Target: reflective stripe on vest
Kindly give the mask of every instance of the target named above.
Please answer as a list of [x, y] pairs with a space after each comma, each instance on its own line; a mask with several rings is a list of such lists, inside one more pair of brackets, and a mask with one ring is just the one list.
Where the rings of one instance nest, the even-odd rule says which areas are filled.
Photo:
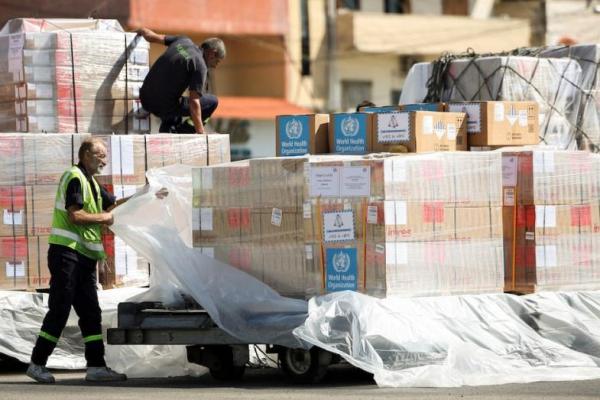
[[103, 251], [104, 249], [102, 243], [93, 243], [87, 242], [77, 234], [70, 231], [58, 228], [51, 228], [51, 234], [66, 237], [75, 241], [92, 251]]

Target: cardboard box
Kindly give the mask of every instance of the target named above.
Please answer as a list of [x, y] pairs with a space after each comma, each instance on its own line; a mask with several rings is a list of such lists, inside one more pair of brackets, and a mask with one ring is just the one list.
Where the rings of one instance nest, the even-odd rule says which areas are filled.
[[58, 185], [37, 185], [26, 187], [27, 211], [27, 236], [40, 236], [51, 234], [51, 229]]
[[502, 239], [483, 239], [475, 240], [406, 242], [402, 243], [386, 242], [367, 247], [369, 264], [366, 270], [366, 292], [375, 296], [397, 295], [408, 296], [446, 295], [470, 293], [501, 292], [503, 287]]
[[23, 135], [17, 134], [0, 134], [0, 186], [25, 185], [24, 169]]
[[331, 154], [366, 154], [372, 152], [372, 121], [374, 114], [368, 113], [336, 113], [330, 114], [329, 125], [329, 149]]
[[328, 152], [328, 141], [327, 136], [329, 120], [329, 115], [325, 114], [316, 114], [312, 115], [278, 115], [276, 118], [276, 156], [298, 156], [308, 154], [323, 154]]
[[26, 289], [28, 284], [28, 270], [29, 266], [27, 237], [23, 236], [15, 237], [0, 237], [0, 289]]
[[48, 288], [50, 283], [51, 276], [48, 265], [48, 251], [49, 245], [48, 240], [48, 236], [29, 236], [28, 238], [29, 276], [28, 280], [30, 289], [35, 288]]
[[436, 103], [423, 103], [403, 104], [399, 106], [401, 111], [425, 111], [442, 112], [447, 111], [447, 104], [442, 102]]
[[389, 112], [399, 111], [402, 109], [400, 105], [390, 105], [386, 106], [373, 106], [361, 107], [360, 112], [372, 113]]
[[[231, 162], [230, 139], [229, 134], [207, 134], [208, 143], [208, 147], [207, 164], [212, 165], [227, 163]], [[182, 155], [182, 158], [185, 162], [186, 157]]]
[[283, 242], [300, 243], [304, 242], [304, 230], [302, 213], [294, 210], [290, 211], [285, 209], [278, 208], [266, 209], [253, 209], [251, 211], [251, 216], [252, 230], [248, 239], [257, 244], [266, 245]]
[[408, 152], [456, 151], [467, 150], [466, 135], [466, 122], [464, 113], [431, 112], [425, 111], [405, 112], [401, 112], [376, 114], [373, 119], [373, 152], [383, 152], [394, 150], [399, 145], [404, 146]]
[[376, 243], [383, 242], [412, 242], [444, 240], [502, 239], [502, 216], [501, 207], [459, 207], [455, 205], [437, 202], [410, 203], [403, 201], [369, 202], [367, 214], [367, 233], [368, 241]]
[[143, 286], [149, 284], [150, 265], [146, 259], [137, 253], [134, 249], [127, 245], [119, 238], [110, 233], [103, 236], [103, 242], [107, 258], [103, 263], [105, 265], [99, 265], [99, 281], [103, 288], [127, 287]]
[[314, 241], [328, 243], [344, 243], [364, 240], [366, 232], [366, 224], [367, 200], [365, 200], [346, 198], [348, 199], [334, 199], [322, 200], [317, 202], [307, 203], [303, 211], [303, 216], [304, 238], [305, 242], [310, 243]]
[[365, 246], [356, 242], [349, 243], [329, 244], [305, 244], [306, 273], [306, 288], [305, 292], [307, 297], [339, 291], [348, 290], [364, 292], [366, 283], [365, 280]]
[[77, 162], [73, 159], [72, 142], [72, 136], [67, 134], [29, 134], [23, 136], [24, 152], [25, 156], [24, 163], [25, 181], [27, 185], [57, 185], [64, 172]]
[[246, 207], [202, 207], [193, 209], [193, 219], [192, 223], [194, 247], [204, 247], [204, 245], [225, 244], [231, 244], [251, 241], [252, 237], [252, 222], [250, 208]]
[[467, 129], [469, 146], [491, 146], [534, 145], [539, 143], [539, 107], [537, 102], [523, 101], [488, 101], [484, 102], [453, 102], [448, 104], [448, 111], [453, 112], [462, 112], [467, 113], [468, 117]]
[[3, 236], [13, 237], [25, 235], [28, 213], [26, 202], [26, 190], [25, 186], [0, 186], [0, 211], [2, 214], [2, 219], [0, 222], [0, 237]]
[[249, 161], [250, 168], [252, 192], [252, 204], [254, 208], [268, 209], [276, 208], [301, 212], [303, 200], [304, 170], [304, 163], [308, 161], [308, 158], [293, 157], [280, 157], [276, 158], [254, 159]]

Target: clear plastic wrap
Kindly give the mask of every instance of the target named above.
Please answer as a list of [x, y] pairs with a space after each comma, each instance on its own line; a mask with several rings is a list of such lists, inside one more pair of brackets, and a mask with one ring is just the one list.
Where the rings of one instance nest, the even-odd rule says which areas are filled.
[[598, 79], [598, 65], [600, 61], [600, 46], [596, 44], [586, 44], [580, 45], [557, 47], [545, 49], [541, 53], [541, 57], [558, 58], [567, 58], [575, 60], [581, 67], [582, 71], [582, 78], [580, 88], [581, 93], [579, 110], [577, 122], [577, 140], [579, 149], [588, 149], [598, 152], [600, 149], [600, 83]]
[[[441, 97], [438, 101], [504, 100], [511, 101], [536, 101], [539, 105], [540, 136], [544, 144], [560, 149], [575, 149], [577, 145], [576, 140], [576, 128], [581, 95], [580, 87], [582, 79], [582, 69], [575, 60], [564, 58], [559, 59], [516, 56], [512, 57], [493, 56], [468, 59], [458, 59], [451, 62], [446, 74], [441, 77]], [[407, 76], [400, 100], [400, 104], [420, 103], [426, 98], [428, 81], [432, 72], [432, 63], [420, 63], [413, 66]]]
[[286, 296], [301, 297], [348, 289], [380, 296], [398, 293], [406, 295], [437, 295], [454, 293], [503, 291], [501, 157], [499, 153], [451, 153], [440, 153], [382, 157], [320, 156], [253, 160], [193, 170], [193, 242], [204, 254], [244, 270]]
[[600, 288], [600, 257], [598, 250], [600, 239], [600, 155], [578, 151], [536, 151], [503, 151], [503, 174], [506, 282], [507, 291], [527, 292], [545, 290], [592, 290]]
[[[78, 161], [77, 153], [81, 142], [90, 135], [81, 134], [0, 134], [0, 227], [0, 289], [48, 288], [50, 275], [47, 265], [47, 249], [58, 182], [65, 170]], [[157, 135], [97, 136], [105, 141], [108, 151], [107, 167], [95, 179], [118, 198], [131, 196], [146, 183], [145, 173], [151, 169], [179, 163], [201, 166], [229, 161], [229, 136], [216, 134], [206, 135], [184, 135], [158, 134]], [[108, 255], [107, 267], [101, 276], [101, 283], [106, 287], [147, 284], [149, 273], [148, 261], [110, 232], [104, 234], [104, 244]]]
[[150, 115], [142, 110], [139, 101], [139, 90], [149, 67], [149, 44], [142, 38], [134, 33], [124, 33], [118, 25], [105, 20], [48, 20], [10, 20], [3, 31], [11, 33], [0, 35], [0, 49], [6, 56], [0, 60], [0, 110], [0, 131], [40, 132], [143, 133], [150, 132]]

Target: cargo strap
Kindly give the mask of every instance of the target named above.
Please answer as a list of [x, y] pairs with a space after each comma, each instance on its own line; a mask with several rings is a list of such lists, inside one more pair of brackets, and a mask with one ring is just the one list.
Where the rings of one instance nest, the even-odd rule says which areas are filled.
[[83, 338], [84, 343], [88, 343], [96, 341], [102, 341], [102, 336], [101, 334], [97, 334], [95, 335], [91, 335], [84, 337]]
[[40, 331], [39, 336], [40, 337], [45, 339], [51, 342], [56, 343], [58, 342], [58, 338], [43, 331]]

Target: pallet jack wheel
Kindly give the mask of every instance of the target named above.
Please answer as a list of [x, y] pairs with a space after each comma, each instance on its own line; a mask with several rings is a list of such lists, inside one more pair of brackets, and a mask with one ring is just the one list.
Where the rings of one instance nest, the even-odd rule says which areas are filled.
[[309, 350], [301, 349], [282, 348], [279, 353], [279, 358], [280, 366], [284, 373], [295, 382], [300, 383], [317, 383], [326, 375], [327, 369], [332, 360], [332, 354], [317, 347], [314, 347]]

